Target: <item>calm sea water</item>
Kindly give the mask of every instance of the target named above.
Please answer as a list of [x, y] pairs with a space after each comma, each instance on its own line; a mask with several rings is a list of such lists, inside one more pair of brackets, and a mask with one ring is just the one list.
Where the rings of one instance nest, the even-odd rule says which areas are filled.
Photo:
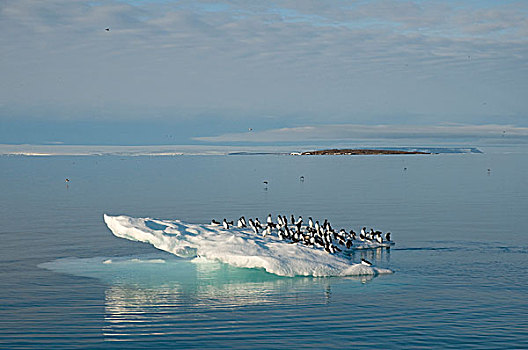
[[[528, 150], [509, 152], [485, 149], [486, 153], [421, 156], [297, 157], [286, 156], [68, 157], [0, 157], [0, 348], [251, 348], [528, 348]], [[395, 274], [372, 278], [283, 278], [257, 270], [235, 268], [218, 263], [197, 264], [171, 256], [148, 245], [115, 238], [103, 223], [102, 213], [173, 219], [202, 223], [215, 219], [259, 216], [262, 220], [269, 212], [328, 218], [335, 227], [359, 228], [365, 226], [392, 232], [397, 244], [394, 248], [357, 252], [352, 259], [369, 258], [377, 265], [393, 269]], [[110, 257], [115, 263], [103, 264]]]

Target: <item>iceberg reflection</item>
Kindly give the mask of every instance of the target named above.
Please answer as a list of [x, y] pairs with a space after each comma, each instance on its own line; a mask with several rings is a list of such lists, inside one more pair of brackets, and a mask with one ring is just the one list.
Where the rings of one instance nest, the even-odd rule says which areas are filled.
[[[103, 332], [107, 340], [121, 340], [129, 336], [148, 335], [164, 335], [185, 332], [195, 322], [213, 321], [217, 312], [223, 312], [252, 305], [262, 306], [299, 307], [328, 304], [332, 295], [331, 284], [350, 280], [364, 283], [374, 279], [374, 275], [363, 276], [319, 278], [309, 277], [281, 277], [256, 269], [237, 268], [223, 263], [206, 261], [180, 259], [164, 254], [151, 256], [137, 257], [106, 258], [102, 257], [81, 259], [77, 258], [59, 259], [39, 266], [57, 272], [100, 279], [108, 285], [104, 294], [105, 324]], [[388, 255], [385, 251], [357, 251], [358, 257], [363, 256], [374, 261], [388, 260]]]

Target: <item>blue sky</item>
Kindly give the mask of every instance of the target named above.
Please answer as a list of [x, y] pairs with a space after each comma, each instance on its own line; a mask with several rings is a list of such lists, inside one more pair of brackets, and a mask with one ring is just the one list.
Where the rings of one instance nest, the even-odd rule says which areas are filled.
[[[482, 125], [524, 133], [528, 123], [528, 2], [524, 1], [247, 1], [161, 1], [5, 0], [0, 3], [0, 143], [65, 143], [144, 144], [227, 142], [243, 139], [250, 127], [261, 137], [254, 140], [286, 141], [287, 131], [315, 125], [329, 137], [343, 125], [363, 127], [397, 125], [402, 134], [417, 127], [450, 133], [450, 126], [455, 134], [474, 125], [473, 133], [486, 130]], [[313, 134], [295, 133], [309, 139]]]

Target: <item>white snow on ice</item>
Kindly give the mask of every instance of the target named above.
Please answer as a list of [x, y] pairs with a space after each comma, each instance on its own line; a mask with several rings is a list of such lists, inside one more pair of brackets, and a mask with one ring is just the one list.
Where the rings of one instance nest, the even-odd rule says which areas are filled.
[[256, 235], [249, 229], [232, 228], [226, 231], [220, 226], [215, 226], [204, 224], [192, 224], [177, 220], [162, 220], [147, 218], [135, 218], [127, 216], [111, 216], [104, 214], [104, 221], [114, 235], [121, 238], [148, 243], [161, 250], [169, 252], [180, 257], [199, 258], [226, 263], [236, 267], [251, 268], [260, 268], [270, 273], [282, 276], [356, 276], [385, 274], [392, 273], [391, 270], [351, 262], [347, 257], [336, 254], [329, 254], [323, 250], [279, 240], [276, 236], [265, 236]]

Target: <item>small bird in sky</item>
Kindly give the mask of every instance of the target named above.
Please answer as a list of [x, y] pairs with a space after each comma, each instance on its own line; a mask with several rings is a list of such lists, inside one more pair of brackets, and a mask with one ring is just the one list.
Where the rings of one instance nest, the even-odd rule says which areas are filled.
[[65, 180], [65, 182], [69, 182], [70, 181], [67, 177]]
[[109, 32], [110, 30], [111, 29], [107, 27], [106, 29], [105, 27], [105, 31]]

